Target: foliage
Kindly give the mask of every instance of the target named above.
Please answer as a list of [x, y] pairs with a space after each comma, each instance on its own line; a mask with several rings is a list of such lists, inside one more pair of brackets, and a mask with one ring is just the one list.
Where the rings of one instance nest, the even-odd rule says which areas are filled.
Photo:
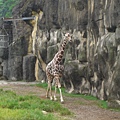
[[[0, 120], [49, 120], [56, 120], [55, 116], [52, 114], [53, 112], [58, 113], [60, 113], [60, 115], [69, 115], [72, 113], [67, 109], [62, 107], [62, 106], [59, 102], [55, 102], [48, 100], [44, 99], [44, 100], [39, 98], [36, 96], [22, 96], [18, 95], [13, 92], [9, 91], [3, 91], [1, 88], [0, 90]], [[41, 112], [44, 111], [48, 113], [44, 114]], [[58, 120], [58, 118], [56, 119]]]
[[0, 0], [0, 7], [1, 5], [0, 10], [0, 17], [11, 17], [12, 15], [12, 10], [17, 3], [18, 5], [19, 0]]

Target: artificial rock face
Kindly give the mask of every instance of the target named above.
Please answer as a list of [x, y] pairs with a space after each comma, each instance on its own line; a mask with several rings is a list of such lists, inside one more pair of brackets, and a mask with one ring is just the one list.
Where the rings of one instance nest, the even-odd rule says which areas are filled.
[[[20, 79], [27, 74], [23, 72], [24, 70], [23, 68], [18, 66], [23, 66], [23, 62], [25, 58], [30, 59], [32, 58], [25, 55], [32, 54], [35, 61], [33, 67], [32, 67], [34, 75], [29, 79], [33, 80], [34, 79], [44, 81], [46, 80], [45, 72], [46, 64], [51, 61], [56, 52], [58, 51], [60, 44], [65, 32], [71, 32], [73, 35], [73, 43], [68, 44], [65, 52], [65, 56], [63, 60], [65, 67], [64, 75], [61, 81], [66, 88], [68, 92], [72, 92], [86, 94], [90, 94], [99, 98], [100, 99], [109, 101], [109, 106], [114, 107], [120, 107], [119, 103], [120, 101], [120, 90], [119, 92], [120, 85], [119, 79], [120, 69], [119, 65], [120, 37], [120, 4], [119, 0], [82, 0], [28, 0], [26, 1], [22, 0], [20, 4], [18, 4], [13, 10], [13, 14], [15, 18], [20, 16], [24, 17], [31, 16], [35, 16], [35, 20], [21, 21], [16, 21], [17, 26], [18, 30], [16, 32], [13, 26], [13, 33], [17, 32], [17, 36], [14, 36], [13, 41], [16, 40], [16, 44], [12, 44], [12, 45], [9, 49], [9, 58], [5, 62], [5, 74], [9, 79], [13, 77]], [[10, 63], [11, 60], [18, 65], [12, 68], [13, 72], [10, 72], [10, 68], [12, 63]], [[16, 70], [21, 70], [21, 73], [16, 76], [12, 73]], [[24, 59], [20, 59], [17, 64], [16, 60], [19, 55]], [[12, 53], [18, 53], [13, 55]], [[6, 71], [8, 67], [8, 73]], [[33, 72], [30, 69], [29, 72]]]

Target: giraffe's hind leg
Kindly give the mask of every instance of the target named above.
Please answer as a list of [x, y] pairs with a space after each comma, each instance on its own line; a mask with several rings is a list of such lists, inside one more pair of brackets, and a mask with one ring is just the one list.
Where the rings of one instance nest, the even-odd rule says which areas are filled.
[[56, 94], [57, 90], [57, 86], [55, 86], [55, 90], [54, 97], [55, 102], [57, 99]]
[[52, 95], [52, 83], [53, 77], [49, 75], [47, 75], [48, 83], [48, 85], [46, 95], [47, 99], [49, 96], [49, 92], [50, 94], [50, 100], [53, 100]]
[[49, 92], [50, 94], [50, 100], [53, 100], [52, 95], [52, 86], [51, 82], [48, 81], [48, 85], [46, 95], [47, 98], [49, 98]]
[[49, 98], [49, 94], [50, 88], [50, 83], [48, 82], [47, 90], [46, 95], [47, 98]]

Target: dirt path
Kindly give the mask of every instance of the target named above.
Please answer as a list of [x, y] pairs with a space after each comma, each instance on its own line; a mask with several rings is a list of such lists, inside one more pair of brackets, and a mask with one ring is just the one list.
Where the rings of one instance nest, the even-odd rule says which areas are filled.
[[[64, 96], [65, 103], [62, 105], [67, 108], [75, 114], [73, 118], [70, 119], [73, 120], [120, 120], [120, 112], [117, 112], [103, 109], [98, 107], [99, 106], [93, 105], [95, 104], [90, 102], [92, 101], [84, 100], [83, 98], [69, 97]], [[10, 90], [14, 91], [18, 94], [27, 95], [25, 94], [29, 95], [30, 94], [39, 96], [41, 98], [46, 99], [45, 96], [45, 94], [46, 90], [42, 88], [34, 86], [31, 86], [31, 84], [37, 84], [34, 82], [35, 83], [31, 82], [30, 83], [22, 82], [12, 82], [0, 81], [0, 88], [4, 89], [5, 90]], [[85, 103], [83, 104], [80, 103]]]

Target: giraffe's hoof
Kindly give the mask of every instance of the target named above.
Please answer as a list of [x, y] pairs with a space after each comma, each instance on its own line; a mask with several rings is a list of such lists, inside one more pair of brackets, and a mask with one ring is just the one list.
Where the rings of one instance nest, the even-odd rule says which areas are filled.
[[62, 100], [61, 103], [64, 104], [64, 100]]
[[46, 98], [49, 98], [47, 95]]
[[50, 98], [51, 102], [53, 99], [51, 96]]
[[55, 101], [57, 101], [57, 98], [54, 98]]

